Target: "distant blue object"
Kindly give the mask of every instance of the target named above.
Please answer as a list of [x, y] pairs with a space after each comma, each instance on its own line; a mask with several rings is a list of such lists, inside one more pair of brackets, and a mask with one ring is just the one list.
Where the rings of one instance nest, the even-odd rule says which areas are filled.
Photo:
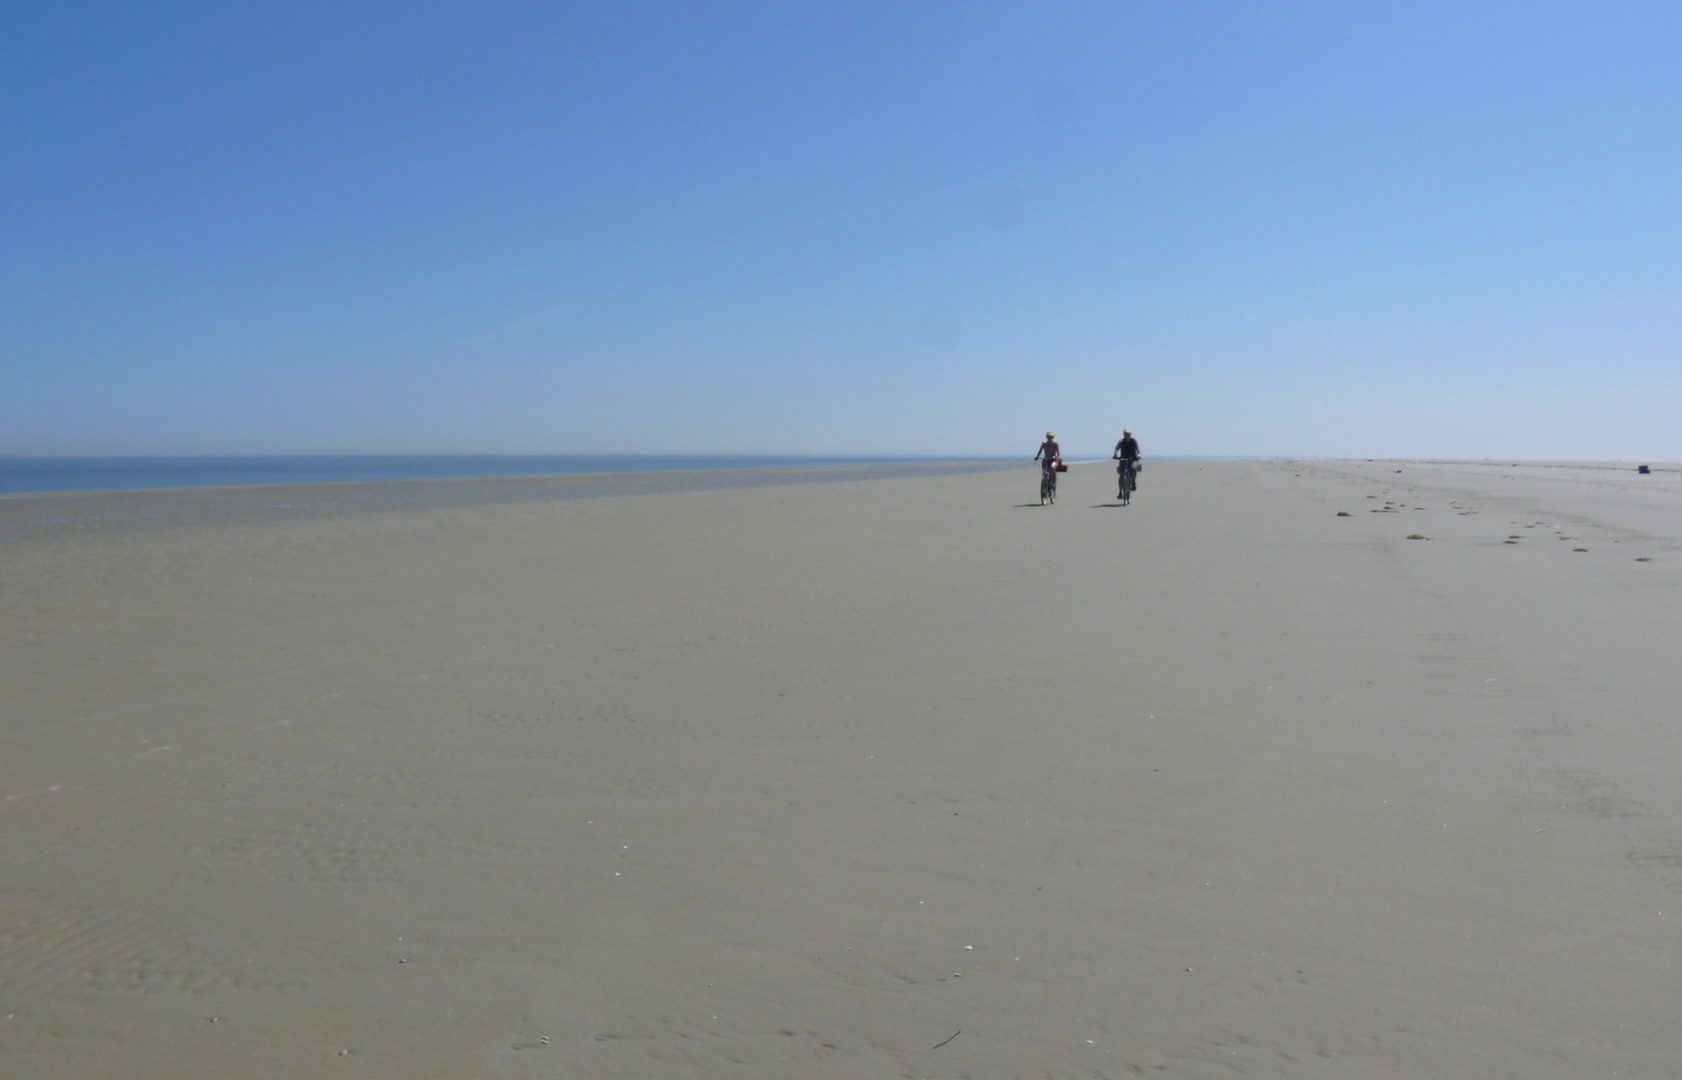
[[1649, 465], [1640, 465], [1638, 468], [1638, 474], [1646, 475], [1650, 473]]
[[369, 455], [361, 456], [41, 458], [0, 458], [0, 494], [44, 493], [419, 479], [479, 478], [757, 468], [789, 468], [840, 465], [906, 464], [934, 460], [908, 457], [731, 455]]

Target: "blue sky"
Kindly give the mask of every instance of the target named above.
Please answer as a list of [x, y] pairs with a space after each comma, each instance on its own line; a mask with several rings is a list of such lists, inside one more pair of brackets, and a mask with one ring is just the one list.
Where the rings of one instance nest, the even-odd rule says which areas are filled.
[[237, 4], [10, 2], [0, 22], [0, 453], [732, 452], [1028, 455], [1049, 426], [1072, 452], [1104, 452], [1129, 425], [1150, 453], [1682, 459], [1682, 6], [1671, 4]]

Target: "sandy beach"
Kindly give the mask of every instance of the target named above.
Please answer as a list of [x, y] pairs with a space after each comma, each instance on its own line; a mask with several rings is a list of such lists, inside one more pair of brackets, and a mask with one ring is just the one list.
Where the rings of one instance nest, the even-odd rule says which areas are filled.
[[[293, 519], [186, 514], [164, 526], [14, 530], [0, 555], [0, 1077], [1326, 1077], [1675, 1077], [1682, 1066], [1682, 664], [1682, 472], [1621, 465], [1151, 461], [1132, 506], [1117, 507], [1108, 464], [1075, 465], [1054, 508], [1037, 506], [1035, 470], [742, 487], [382, 509]], [[18, 499], [0, 511], [21, 522], [44, 503]]]

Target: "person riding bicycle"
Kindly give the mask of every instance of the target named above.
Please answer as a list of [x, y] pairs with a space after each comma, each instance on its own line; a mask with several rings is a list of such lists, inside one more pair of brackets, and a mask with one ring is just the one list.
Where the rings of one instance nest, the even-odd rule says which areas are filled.
[[1042, 462], [1042, 470], [1053, 470], [1061, 458], [1060, 448], [1053, 432], [1047, 431], [1045, 440], [1037, 450], [1034, 460]]
[[1124, 429], [1122, 438], [1116, 445], [1112, 457], [1118, 461], [1118, 498], [1128, 502], [1132, 483], [1138, 470], [1141, 456], [1139, 446], [1129, 430]]
[[1040, 461], [1042, 466], [1041, 493], [1042, 506], [1048, 500], [1055, 502], [1056, 482], [1056, 471], [1061, 462], [1061, 452], [1053, 432], [1047, 431], [1045, 440], [1036, 452], [1035, 460]]

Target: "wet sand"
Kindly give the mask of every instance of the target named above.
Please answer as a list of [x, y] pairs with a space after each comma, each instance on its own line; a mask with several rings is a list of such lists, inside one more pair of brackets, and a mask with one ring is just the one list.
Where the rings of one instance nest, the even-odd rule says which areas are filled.
[[182, 514], [161, 524], [12, 532], [0, 556], [0, 1076], [249, 1077], [1233, 1077], [1670, 1077], [1682, 1055], [1675, 968], [1682, 939], [1682, 665], [1682, 473], [1617, 467], [1356, 462], [1149, 462], [1133, 506], [1117, 508], [1106, 466], [1075, 466], [1055, 508], [1028, 505], [1036, 470], [559, 499], [517, 498], [287, 518]]

